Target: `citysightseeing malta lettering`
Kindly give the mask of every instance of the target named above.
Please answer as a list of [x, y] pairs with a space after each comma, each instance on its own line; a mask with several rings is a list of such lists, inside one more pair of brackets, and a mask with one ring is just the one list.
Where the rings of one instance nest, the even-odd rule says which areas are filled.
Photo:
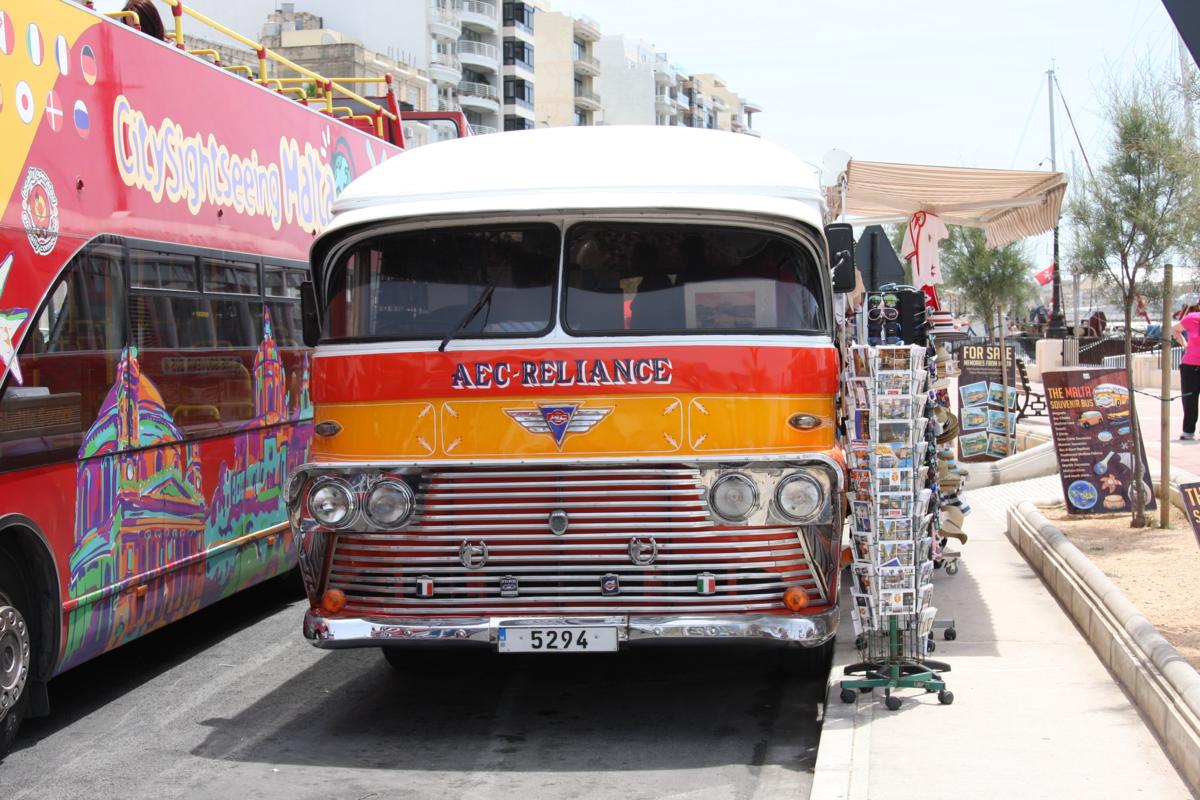
[[673, 381], [672, 364], [670, 358], [629, 358], [623, 359], [533, 360], [512, 362], [457, 364], [452, 377], [452, 389], [503, 389], [513, 385], [538, 388], [574, 386], [657, 385], [668, 385]]
[[334, 172], [313, 146], [285, 136], [280, 138], [278, 162], [261, 161], [258, 151], [252, 148], [248, 157], [233, 153], [211, 133], [188, 136], [180, 125], [165, 117], [157, 127], [148, 123], [143, 112], [136, 110], [122, 94], [115, 99], [113, 114], [115, 161], [124, 184], [148, 192], [156, 203], [165, 197], [172, 203], [185, 203], [194, 216], [206, 205], [227, 207], [247, 216], [267, 216], [277, 231], [285, 223], [294, 223], [307, 232], [316, 232], [330, 222], [337, 189]]

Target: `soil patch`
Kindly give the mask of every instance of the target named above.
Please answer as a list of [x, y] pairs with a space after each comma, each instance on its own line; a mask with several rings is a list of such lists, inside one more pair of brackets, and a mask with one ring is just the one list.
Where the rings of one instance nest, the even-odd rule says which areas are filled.
[[1050, 520], [1100, 569], [1118, 586], [1139, 610], [1177, 649], [1192, 666], [1200, 670], [1200, 549], [1195, 536], [1177, 509], [1172, 509], [1172, 528], [1164, 530], [1156, 527], [1141, 529], [1129, 528], [1129, 513], [1081, 516], [1068, 514], [1064, 505], [1058, 504], [1042, 508], [1042, 513]]

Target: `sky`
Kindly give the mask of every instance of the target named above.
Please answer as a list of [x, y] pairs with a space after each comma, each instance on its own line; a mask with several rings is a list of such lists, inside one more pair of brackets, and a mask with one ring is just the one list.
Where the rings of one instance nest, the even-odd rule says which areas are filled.
[[[552, 9], [593, 18], [604, 34], [622, 34], [648, 42], [691, 73], [713, 72], [723, 77], [732, 90], [764, 107], [753, 124], [765, 137], [817, 165], [830, 148], [840, 148], [859, 159], [991, 168], [1048, 169], [1050, 150], [1047, 71], [1053, 65], [1080, 135], [1077, 143], [1060, 100], [1055, 109], [1058, 169], [1070, 172], [1073, 155], [1081, 171], [1084, 153], [1097, 166], [1107, 152], [1108, 130], [1104, 117], [1107, 88], [1146, 71], [1179, 76], [1178, 35], [1160, 0], [924, 0], [920, 3], [888, 0], [548, 0]], [[1049, 236], [1026, 243], [1032, 258], [1043, 265], [1050, 260]], [[122, 0], [100, 0], [100, 8], [119, 7]], [[229, 0], [231, 20], [238, 17], [238, 0]], [[356, 0], [346, 0], [345, 7], [351, 14]], [[423, 4], [431, 0], [395, 0]]]

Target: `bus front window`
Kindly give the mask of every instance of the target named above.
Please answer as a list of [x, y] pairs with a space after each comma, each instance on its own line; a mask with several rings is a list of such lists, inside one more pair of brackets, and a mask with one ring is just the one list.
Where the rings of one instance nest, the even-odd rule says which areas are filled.
[[554, 287], [559, 255], [560, 230], [551, 224], [519, 224], [515, 225], [442, 228], [383, 235], [354, 246], [334, 266], [328, 291], [329, 303], [324, 319], [323, 341], [343, 341], [441, 339], [452, 333], [491, 286], [492, 294], [462, 329], [459, 338], [523, 337], [543, 334], [552, 327]]

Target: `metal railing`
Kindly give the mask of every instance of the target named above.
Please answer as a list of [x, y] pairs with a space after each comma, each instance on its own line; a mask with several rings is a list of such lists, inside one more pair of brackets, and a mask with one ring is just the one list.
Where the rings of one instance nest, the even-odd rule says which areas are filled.
[[456, 10], [439, 8], [435, 7], [431, 11], [430, 23], [439, 24], [452, 28], [461, 32], [461, 20]]
[[[320, 110], [332, 116], [342, 113], [342, 119], [373, 120], [376, 134], [382, 136], [382, 119], [398, 121], [395, 114], [349, 89], [344, 85], [296, 63], [256, 41], [246, 37], [177, 0], [159, 0], [171, 8], [175, 28], [170, 36], [177, 48], [185, 50], [183, 23], [183, 17], [187, 16], [254, 51], [259, 61], [257, 81], [265, 86], [270, 81], [277, 84], [282, 94], [282, 84], [300, 81], [311, 81], [315, 87], [316, 97], [310, 98], [322, 104]], [[335, 96], [355, 101], [367, 110], [370, 114], [355, 114], [346, 107], [334, 105]], [[300, 78], [280, 78], [267, 75], [269, 61], [297, 74]]]
[[436, 53], [431, 59], [431, 64], [440, 66], [460, 72], [462, 69], [460, 60], [456, 55], [447, 53]]
[[492, 126], [477, 124], [470, 125], [470, 130], [473, 135], [481, 135], [499, 132], [497, 128]]
[[459, 55], [468, 54], [481, 56], [499, 62], [499, 49], [494, 45], [482, 42], [460, 39], [457, 44], [457, 50]]
[[499, 97], [496, 88], [490, 85], [476, 82], [465, 81], [458, 84], [458, 92], [460, 96], [475, 97], [499, 102], [498, 101]]
[[[1123, 353], [1119, 355], [1105, 357], [1102, 362], [1103, 366], [1109, 368], [1123, 368], [1125, 365], [1125, 357]], [[1180, 367], [1182, 358], [1186, 348], [1182, 347], [1173, 347], [1171, 350], [1171, 365], [1172, 369], [1177, 369]]]
[[575, 57], [574, 61], [576, 65], [583, 65], [597, 71], [599, 71], [601, 67], [600, 61], [591, 55], [582, 54]]
[[592, 91], [584, 89], [580, 89], [575, 92], [575, 97], [578, 99], [582, 99], [593, 103], [600, 104], [600, 96], [596, 93]]
[[491, 22], [498, 22], [499, 18], [496, 5], [482, 0], [460, 0], [460, 13], [471, 14], [488, 18]]

